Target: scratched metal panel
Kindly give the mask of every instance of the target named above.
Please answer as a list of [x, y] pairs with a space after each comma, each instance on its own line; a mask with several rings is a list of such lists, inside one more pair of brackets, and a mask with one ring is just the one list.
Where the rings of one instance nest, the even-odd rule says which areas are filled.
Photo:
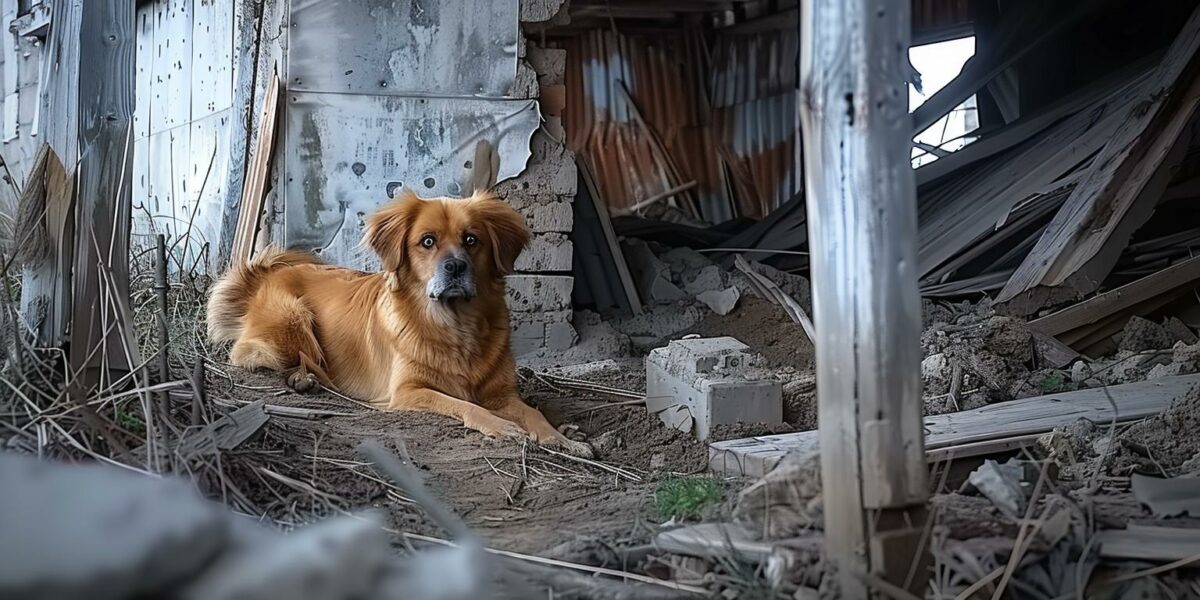
[[152, 74], [154, 59], [154, 42], [153, 38], [156, 8], [157, 4], [143, 4], [138, 8], [135, 19], [135, 106], [133, 118], [133, 133], [135, 140], [149, 136], [150, 130], [151, 97], [153, 93]]
[[516, 78], [519, 0], [480, 0], [469, 2], [458, 0], [293, 0], [292, 5], [288, 73], [290, 90], [434, 96], [444, 95], [504, 97]]
[[192, 26], [192, 0], [160, 0], [151, 5], [154, 17], [150, 119], [150, 133], [154, 134], [187, 123], [190, 119], [191, 102]]
[[153, 244], [153, 229], [150, 208], [152, 204], [150, 196], [150, 174], [149, 170], [150, 158], [150, 140], [147, 136], [133, 141], [133, 154], [131, 180], [131, 201], [133, 226], [131, 243], [134, 248], [146, 248]]
[[187, 222], [186, 213], [182, 209], [188, 190], [188, 169], [190, 146], [190, 127], [179, 127], [152, 134], [147, 138], [149, 147], [147, 168], [148, 206], [154, 232], [165, 234], [171, 240], [186, 230]]
[[486, 139], [497, 147], [500, 158], [499, 180], [510, 179], [523, 171], [530, 155], [530, 138], [540, 124], [540, 114], [535, 100], [487, 100], [452, 98], [422, 98], [293, 92], [288, 94], [285, 153], [285, 243], [290, 246], [317, 249], [331, 261], [350, 266], [373, 267], [374, 256], [358, 247], [362, 233], [362, 219], [403, 185], [423, 195], [463, 196], [467, 191], [471, 162], [477, 142]]
[[227, 179], [224, 175], [229, 167], [229, 157], [232, 110], [226, 109], [193, 122], [190, 126], [190, 151], [188, 155], [187, 174], [188, 188], [183, 212], [190, 223], [190, 229], [185, 229], [186, 239], [180, 242], [185, 266], [197, 265], [202, 273], [215, 264], [215, 255], [220, 235], [226, 191]]
[[191, 119], [198, 119], [230, 107], [233, 100], [233, 49], [234, 13], [233, 2], [196, 2], [193, 7], [192, 40], [192, 52]]

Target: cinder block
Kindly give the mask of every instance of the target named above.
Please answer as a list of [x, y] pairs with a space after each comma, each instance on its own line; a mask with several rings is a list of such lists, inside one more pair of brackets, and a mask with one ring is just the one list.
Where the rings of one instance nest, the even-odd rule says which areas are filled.
[[517, 211], [524, 216], [528, 225], [533, 233], [568, 233], [573, 231], [573, 210], [572, 203], [568, 200], [563, 200], [559, 196], [546, 194], [537, 196], [526, 194], [517, 194], [505, 199]]
[[571, 323], [573, 315], [571, 310], [539, 312], [515, 312], [511, 314], [511, 346], [515, 355], [519, 356], [543, 348], [554, 350], [564, 350], [576, 344], [578, 336]]
[[546, 233], [534, 236], [529, 245], [518, 258], [515, 265], [516, 270], [520, 272], [567, 272], [572, 270], [572, 260], [573, 244], [563, 233]]
[[754, 357], [745, 344], [731, 337], [671, 341], [667, 347], [654, 349], [646, 359], [647, 388], [646, 409], [659, 415], [666, 424], [681, 430], [693, 432], [698, 439], [706, 441], [715, 425], [741, 423], [782, 423], [782, 391], [780, 382], [763, 378], [763, 373], [753, 366]]
[[525, 275], [519, 274], [507, 277], [507, 293], [508, 305], [511, 312], [537, 312], [565, 310], [570, 308], [574, 277], [553, 275]]

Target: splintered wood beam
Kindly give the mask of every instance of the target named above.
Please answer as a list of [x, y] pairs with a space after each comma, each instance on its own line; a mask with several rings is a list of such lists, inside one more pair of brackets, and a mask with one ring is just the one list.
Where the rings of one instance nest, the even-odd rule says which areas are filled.
[[280, 84], [277, 67], [274, 67], [264, 98], [259, 132], [252, 156], [252, 162], [245, 178], [237, 222], [230, 253], [230, 267], [244, 264], [252, 258], [256, 247], [255, 242], [264, 208], [264, 200], [274, 146]]
[[1075, 188], [1029, 254], [1014, 273], [996, 300], [1007, 303], [1009, 312], [1021, 315], [1033, 314], [1048, 294], [1036, 288], [1056, 288], [1065, 285], [1064, 291], [1077, 295], [1094, 291], [1111, 270], [1133, 231], [1148, 218], [1169, 181], [1169, 161], [1182, 159], [1189, 136], [1187, 127], [1200, 104], [1200, 78], [1194, 77], [1200, 64], [1195, 57], [1200, 44], [1200, 8], [1196, 8], [1156, 69], [1143, 96], [1128, 109], [1118, 129], [1092, 162], [1088, 173]]
[[[1029, 322], [1030, 328], [1048, 335], [1057, 336], [1091, 325], [1113, 315], [1128, 311], [1149, 300], [1200, 285], [1200, 257], [1194, 257], [1175, 264], [1167, 268], [1069, 307]], [[1073, 343], [1074, 339], [1066, 339], [1065, 343]]]
[[869, 579], [880, 579], [923, 596], [926, 579], [924, 533], [928, 489], [923, 443], [919, 340], [921, 313], [916, 274], [917, 230], [914, 177], [909, 162], [911, 135], [905, 79], [910, 32], [909, 3], [877, 3], [864, 0], [805, 0], [801, 5], [801, 110], [804, 126], [804, 168], [812, 269], [822, 475], [825, 513], [826, 556], [837, 597], [866, 598]]

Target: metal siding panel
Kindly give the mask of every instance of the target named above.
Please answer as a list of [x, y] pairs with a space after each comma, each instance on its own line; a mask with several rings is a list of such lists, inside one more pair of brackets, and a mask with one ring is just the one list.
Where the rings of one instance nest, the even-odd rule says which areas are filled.
[[188, 0], [162, 0], [152, 5], [154, 12], [154, 35], [150, 117], [150, 133], [153, 134], [188, 123], [191, 109], [192, 17], [192, 2]]
[[134, 248], [147, 248], [153, 245], [153, 231], [150, 209], [153, 205], [150, 196], [150, 177], [149, 162], [151, 141], [147, 136], [133, 141], [133, 153], [131, 187], [131, 199], [133, 226], [133, 231], [131, 243]]
[[155, 232], [164, 234], [172, 241], [186, 229], [187, 198], [190, 131], [189, 127], [180, 127], [152, 134], [149, 138], [148, 182], [150, 211]]
[[189, 266], [198, 261], [201, 273], [215, 266], [216, 251], [221, 231], [226, 180], [223, 175], [228, 170], [231, 126], [231, 109], [227, 109], [194, 122], [191, 126], [189, 162], [187, 174], [190, 185], [187, 196], [190, 207], [188, 217], [192, 223], [184, 263]]
[[318, 249], [330, 262], [359, 267], [374, 266], [374, 255], [359, 248], [364, 217], [388, 198], [388, 187], [408, 186], [425, 196], [441, 195], [462, 196], [466, 191], [476, 142], [486, 139], [496, 146], [500, 158], [499, 181], [511, 178], [523, 171], [530, 156], [530, 138], [541, 122], [536, 101], [528, 100], [499, 101], [444, 98], [415, 98], [294, 92], [288, 94], [285, 153], [285, 242], [290, 246]]
[[233, 98], [232, 80], [233, 26], [233, 5], [226, 2], [200, 2], [193, 7], [192, 40], [192, 54], [191, 119], [196, 120], [231, 107]]
[[294, 0], [291, 13], [292, 28], [289, 34], [289, 90], [435, 96], [447, 95], [505, 97], [517, 76], [518, 0], [480, 0], [473, 2], [443, 0]]
[[139, 8], [136, 16], [135, 59], [135, 107], [133, 121], [135, 139], [144, 138], [150, 134], [151, 98], [154, 91], [153, 81], [154, 49], [153, 36], [157, 4], [145, 4]]

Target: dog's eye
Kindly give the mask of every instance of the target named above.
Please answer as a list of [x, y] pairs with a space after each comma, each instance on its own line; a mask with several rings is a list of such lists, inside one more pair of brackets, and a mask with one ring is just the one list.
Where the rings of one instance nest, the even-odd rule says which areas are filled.
[[427, 248], [433, 248], [436, 243], [435, 237], [431, 235], [426, 235], [421, 238], [420, 243], [422, 247]]
[[478, 238], [473, 234], [466, 234], [464, 237], [464, 244], [467, 246], [473, 246], [477, 244]]

